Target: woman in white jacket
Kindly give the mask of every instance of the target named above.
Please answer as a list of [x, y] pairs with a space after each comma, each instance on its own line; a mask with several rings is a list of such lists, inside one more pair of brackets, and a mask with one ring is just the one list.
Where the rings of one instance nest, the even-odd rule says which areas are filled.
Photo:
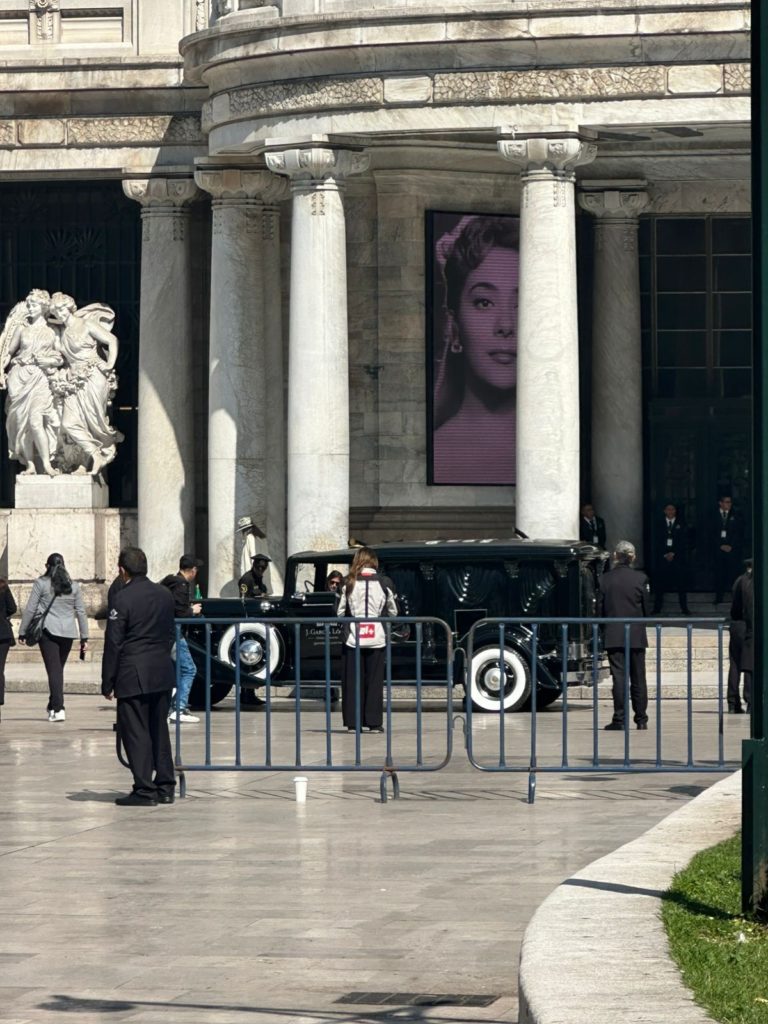
[[[358, 691], [360, 696], [360, 726], [371, 732], [383, 732], [383, 688], [386, 636], [384, 627], [380, 622], [362, 621], [351, 623], [345, 631], [341, 670], [343, 723], [349, 731], [355, 731], [357, 722], [356, 698]], [[393, 582], [378, 573], [378, 558], [372, 549], [362, 547], [355, 554], [348, 578], [342, 592], [337, 613], [341, 617], [351, 617], [364, 620], [398, 615]], [[357, 650], [358, 646], [360, 663], [359, 688], [356, 680]]]

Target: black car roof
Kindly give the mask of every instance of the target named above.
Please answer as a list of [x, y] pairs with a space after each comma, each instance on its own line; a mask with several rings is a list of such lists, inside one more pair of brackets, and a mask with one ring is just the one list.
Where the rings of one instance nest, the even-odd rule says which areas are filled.
[[[597, 556], [601, 549], [583, 541], [519, 539], [440, 540], [421, 542], [387, 542], [369, 545], [383, 561], [426, 559], [431, 556], [446, 559], [460, 558], [519, 559], [548, 557], [553, 558], [589, 558]], [[358, 549], [354, 547], [329, 551], [308, 551], [292, 554], [289, 560], [295, 562], [312, 562], [323, 560], [330, 563], [351, 561]]]

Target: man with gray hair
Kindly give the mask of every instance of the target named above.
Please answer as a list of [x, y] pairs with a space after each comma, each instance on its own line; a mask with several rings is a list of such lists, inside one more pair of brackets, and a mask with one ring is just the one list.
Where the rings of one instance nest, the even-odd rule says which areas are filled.
[[[639, 730], [647, 730], [647, 707], [648, 701], [645, 668], [645, 654], [648, 644], [645, 625], [634, 623], [627, 626], [621, 621], [604, 626], [604, 642], [608, 655], [613, 687], [614, 711], [612, 721], [603, 728], [610, 731], [622, 731], [625, 727], [625, 696], [627, 672], [630, 680], [630, 697], [636, 725]], [[641, 572], [632, 568], [637, 554], [631, 542], [622, 540], [616, 544], [612, 557], [612, 570], [601, 577], [599, 584], [599, 616], [608, 618], [625, 619], [646, 617], [650, 591], [648, 578]], [[627, 645], [630, 662], [627, 666]]]

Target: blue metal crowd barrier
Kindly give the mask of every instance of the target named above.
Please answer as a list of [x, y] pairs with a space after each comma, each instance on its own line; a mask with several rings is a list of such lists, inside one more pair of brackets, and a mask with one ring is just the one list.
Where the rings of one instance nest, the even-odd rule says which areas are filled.
[[[385, 631], [384, 710], [384, 750], [376, 749], [363, 732], [361, 710], [361, 647], [354, 648], [355, 721], [353, 750], [334, 735], [334, 698], [339, 685], [340, 626], [361, 620], [304, 617], [254, 620], [190, 619], [177, 621], [177, 640], [186, 626], [195, 626], [204, 662], [204, 729], [188, 734], [177, 717], [173, 736], [181, 796], [186, 792], [186, 772], [223, 772], [380, 773], [381, 798], [386, 803], [388, 782], [399, 796], [398, 773], [435, 772], [447, 766], [452, 756], [454, 726], [462, 723], [469, 762], [478, 771], [527, 774], [529, 803], [534, 801], [538, 773], [582, 774], [727, 772], [739, 768], [739, 756], [726, 757], [724, 722], [724, 681], [725, 619], [489, 618], [474, 623], [463, 647], [455, 647], [450, 626], [437, 618], [404, 617], [379, 619]], [[498, 712], [480, 712], [468, 698], [463, 703], [466, 718], [454, 713], [453, 684], [464, 681], [471, 693], [474, 657], [481, 647], [499, 655], [497, 680], [502, 694], [506, 685], [504, 654], [512, 650], [524, 654], [530, 678], [527, 714], [514, 714], [500, 702]], [[234, 628], [234, 652], [241, 650], [241, 633], [256, 622], [279, 628], [284, 652], [289, 651], [290, 672], [272, 673], [272, 630], [263, 629], [264, 677], [254, 681], [235, 656], [232, 668], [234, 699], [223, 706], [230, 714], [218, 716], [211, 697], [220, 664], [213, 640], [226, 628]], [[602, 626], [622, 624], [624, 643], [624, 725], [622, 735], [602, 736], [601, 704], [610, 706], [611, 687], [597, 688], [607, 673], [601, 638]], [[631, 721], [630, 630], [636, 624], [644, 625], [655, 642], [655, 657], [648, 663], [650, 726], [636, 735]], [[714, 636], [714, 664], [707, 678], [714, 681], [716, 717], [694, 706], [694, 637], [699, 628]], [[393, 709], [393, 687], [406, 684], [415, 688], [415, 737], [411, 737], [413, 717], [409, 715], [407, 741]], [[677, 653], [685, 669], [673, 702], [662, 695], [664, 652]], [[317, 702], [310, 728], [322, 734], [321, 749], [309, 752], [304, 723], [311, 712], [304, 698], [319, 695], [323, 726], [317, 729]], [[264, 702], [244, 735], [243, 695], [257, 685]], [[445, 687], [445, 701], [425, 715], [424, 687]], [[314, 659], [302, 655], [302, 630], [313, 630]], [[588, 693], [575, 697], [567, 684], [576, 668]], [[677, 649], [664, 638], [669, 629], [677, 629]], [[289, 699], [276, 699], [280, 686], [293, 688]], [[307, 679], [304, 671], [312, 661], [315, 678]], [[438, 730], [425, 730], [425, 722], [434, 723], [438, 714]]]
[[[537, 773], [683, 773], [737, 770], [738, 758], [726, 759], [724, 745], [724, 697], [723, 660], [725, 619], [719, 618], [684, 619], [598, 618], [537, 619], [531, 618], [508, 619], [488, 618], [473, 624], [468, 637], [467, 664], [471, 670], [478, 632], [485, 633], [481, 642], [487, 649], [491, 633], [500, 652], [518, 647], [523, 634], [531, 654], [530, 723], [527, 750], [510, 749], [509, 720], [513, 717], [502, 705], [496, 716], [482, 715], [482, 731], [491, 753], [483, 760], [476, 753], [478, 712], [466, 701], [466, 752], [473, 767], [484, 772], [526, 773], [528, 777], [528, 802], [534, 801]], [[608, 754], [601, 742], [604, 724], [599, 717], [598, 677], [604, 673], [600, 657], [600, 627], [619, 623], [624, 627], [624, 703], [623, 748], [618, 757], [614, 748]], [[632, 706], [630, 696], [630, 627], [641, 624], [655, 636], [654, 697], [649, 703], [654, 714], [654, 750], [638, 749], [632, 742]], [[708, 628], [716, 633], [716, 691], [717, 713], [716, 748], [702, 757], [695, 753], [693, 720], [694, 712], [694, 632], [698, 628]], [[664, 751], [662, 676], [663, 632], [671, 628], [685, 629], [685, 750], [669, 757]], [[586, 682], [591, 688], [591, 752], [573, 758], [570, 745], [572, 709], [567, 682], [571, 639], [574, 627], [591, 650], [590, 678]], [[539, 688], [543, 647], [555, 672], [559, 661], [559, 692], [561, 716], [557, 748], [549, 757], [542, 756], [539, 721], [542, 692]], [[504, 681], [506, 670], [500, 653], [499, 676]], [[497, 742], [488, 742], [489, 722], [492, 735], [496, 726]], [[547, 634], [546, 646], [542, 641], [542, 631]], [[553, 629], [559, 634], [554, 641]]]
[[[213, 633], [234, 626], [234, 650], [240, 652], [242, 632], [250, 623], [229, 619], [178, 619], [176, 625], [177, 642], [188, 625], [204, 631], [203, 648], [205, 664], [204, 744], [201, 758], [188, 757], [184, 751], [190, 749], [178, 714], [175, 723], [175, 762], [180, 784], [180, 796], [186, 795], [186, 772], [313, 772], [381, 773], [380, 788], [383, 803], [387, 798], [387, 782], [391, 780], [394, 798], [399, 796], [398, 773], [439, 771], [451, 760], [453, 739], [453, 639], [449, 627], [442, 620], [426, 617], [394, 617], [364, 620], [381, 623], [385, 632], [384, 703], [385, 750], [371, 759], [363, 757], [363, 733], [361, 712], [362, 658], [359, 640], [355, 646], [354, 671], [355, 709], [354, 753], [351, 758], [333, 747], [333, 694], [340, 684], [336, 671], [341, 649], [338, 627], [362, 621], [348, 618], [265, 618], [257, 619], [264, 627], [264, 678], [254, 681], [243, 668], [239, 656], [230, 667], [234, 677], [234, 746], [232, 760], [217, 761], [214, 751], [211, 691], [214, 677]], [[416, 738], [413, 757], [409, 760], [393, 750], [395, 732], [392, 703], [392, 686], [404, 682], [415, 687]], [[426, 684], [445, 686], [445, 745], [437, 760], [424, 756], [423, 689]], [[321, 688], [323, 695], [325, 746], [323, 758], [305, 759], [302, 726], [302, 697]], [[255, 759], [245, 756], [243, 746], [243, 690], [257, 686], [264, 703], [257, 721], [263, 721], [261, 757]], [[277, 686], [292, 686], [293, 719], [292, 756], [288, 759], [275, 752], [275, 698]], [[322, 678], [307, 681], [302, 671], [309, 659], [302, 656], [302, 630], [322, 631]], [[406, 652], [413, 658], [413, 678], [397, 679], [393, 671], [393, 653], [403, 652], [403, 641], [393, 644], [393, 632], [406, 626], [411, 631]], [[272, 670], [271, 645], [276, 642], [270, 626], [280, 630], [286, 650], [290, 650], [291, 672], [277, 680]], [[436, 633], [445, 641], [438, 672], [425, 680], [425, 649], [434, 650]], [[181, 668], [177, 660], [177, 688]]]

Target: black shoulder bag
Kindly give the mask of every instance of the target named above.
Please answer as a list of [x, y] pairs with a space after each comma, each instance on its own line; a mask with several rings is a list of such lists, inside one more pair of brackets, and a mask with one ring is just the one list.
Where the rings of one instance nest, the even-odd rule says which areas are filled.
[[55, 592], [48, 605], [43, 612], [38, 611], [34, 613], [26, 630], [24, 638], [26, 645], [30, 647], [35, 646], [39, 643], [43, 633], [45, 620], [50, 609], [57, 596]]

